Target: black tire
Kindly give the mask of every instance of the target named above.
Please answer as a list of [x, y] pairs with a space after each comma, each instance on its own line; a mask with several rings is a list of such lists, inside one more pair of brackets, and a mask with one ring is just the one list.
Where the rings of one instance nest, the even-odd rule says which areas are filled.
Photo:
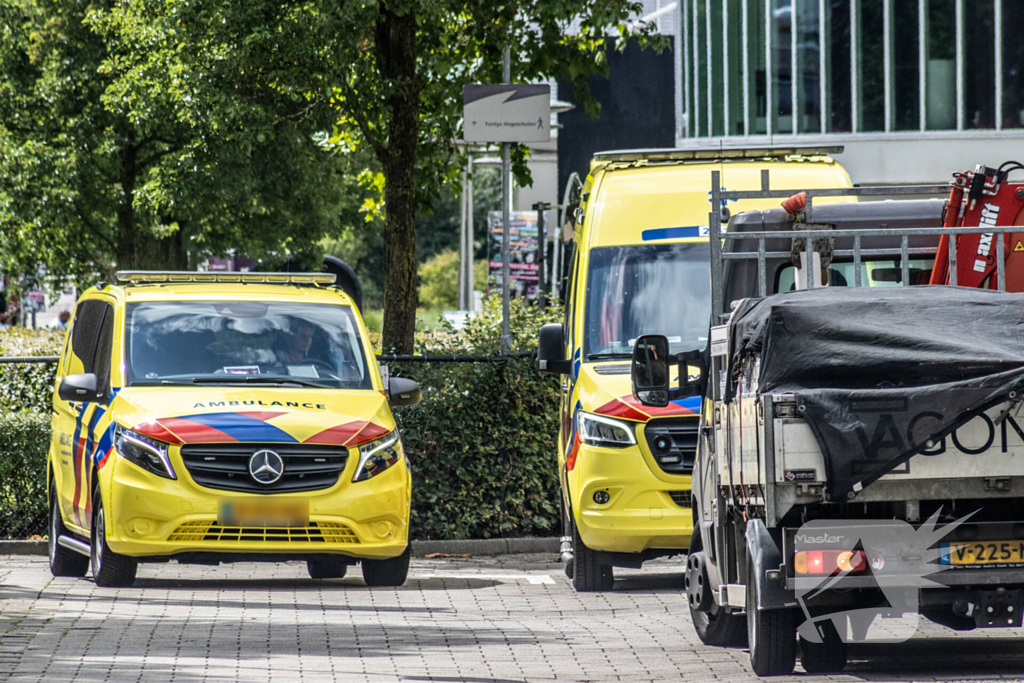
[[338, 558], [326, 558], [322, 559], [308, 560], [306, 563], [309, 576], [313, 579], [340, 579], [346, 576], [348, 565], [344, 559]]
[[110, 549], [106, 542], [106, 518], [98, 485], [93, 496], [93, 516], [91, 566], [95, 584], [101, 587], [129, 587], [134, 583], [137, 571], [137, 561], [132, 558], [116, 553]]
[[789, 675], [794, 671], [796, 660], [796, 614], [792, 608], [757, 610], [757, 587], [753, 565], [748, 560], [746, 593], [747, 631], [751, 666], [755, 674], [759, 676]]
[[394, 587], [403, 585], [407, 578], [411, 559], [411, 544], [400, 556], [384, 560], [365, 560], [361, 562], [364, 582], [369, 586], [380, 587]]
[[49, 566], [53, 577], [84, 577], [89, 568], [90, 559], [86, 556], [59, 545], [56, 540], [62, 535], [71, 536], [71, 532], [66, 527], [63, 521], [58, 502], [56, 487], [51, 479], [49, 489], [49, 531], [48, 546]]
[[823, 643], [815, 643], [805, 640], [802, 636], [799, 640], [801, 651], [801, 664], [806, 672], [810, 674], [838, 673], [844, 670], [847, 663], [847, 649], [846, 644], [840, 636], [832, 620], [817, 622], [819, 633], [823, 631]]
[[[699, 639], [706, 645], [720, 647], [740, 647], [746, 645], [746, 621], [744, 615], [729, 613], [714, 604], [710, 609], [705, 611], [690, 609], [691, 620]], [[694, 534], [690, 546], [689, 553], [702, 552], [702, 545], [699, 535]]]
[[597, 553], [589, 548], [583, 543], [574, 520], [571, 521], [573, 544], [572, 580], [574, 589], [578, 592], [595, 592], [612, 590], [614, 583], [613, 566], [599, 563]]

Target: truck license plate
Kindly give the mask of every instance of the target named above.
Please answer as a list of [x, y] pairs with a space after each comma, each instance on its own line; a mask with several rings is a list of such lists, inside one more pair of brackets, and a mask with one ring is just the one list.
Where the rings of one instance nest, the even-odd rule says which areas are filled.
[[954, 542], [941, 544], [941, 564], [954, 566], [1019, 564], [1024, 563], [1024, 541], [978, 541], [974, 542]]
[[286, 527], [307, 526], [309, 518], [309, 505], [306, 499], [281, 499], [241, 498], [222, 500], [219, 505], [218, 524], [222, 526], [257, 527]]

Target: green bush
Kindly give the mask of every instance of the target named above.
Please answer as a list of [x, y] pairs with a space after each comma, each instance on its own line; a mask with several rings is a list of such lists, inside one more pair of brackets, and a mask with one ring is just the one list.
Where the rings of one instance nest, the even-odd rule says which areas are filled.
[[[419, 296], [419, 305], [427, 309], [454, 310], [458, 305], [458, 283], [459, 253], [455, 249], [435, 255], [419, 266], [418, 273], [420, 279]], [[487, 285], [487, 261], [476, 259], [474, 263], [474, 288], [485, 292]]]
[[[20, 364], [0, 364], [0, 410], [15, 411], [31, 410], [48, 414], [51, 409], [51, 400], [57, 364]], [[21, 328], [0, 329], [0, 356], [59, 356], [64, 339], [64, 331], [52, 330], [32, 330]]]
[[50, 415], [28, 412], [24, 413], [0, 413], [0, 538], [28, 538], [46, 533], [47, 525], [47, 504], [46, 477], [47, 455], [51, 438]]
[[[396, 409], [396, 415], [413, 470], [412, 534], [417, 539], [550, 535], [558, 533], [559, 505], [556, 460], [559, 390], [558, 380], [537, 373], [530, 357], [496, 363], [392, 364], [392, 374], [415, 377], [423, 388], [423, 400], [418, 406]], [[487, 303], [484, 313], [457, 334], [449, 328], [420, 335], [418, 353], [496, 355], [500, 349], [500, 300]], [[513, 303], [511, 321], [514, 350], [535, 348], [539, 325], [559, 319], [560, 311], [554, 308], [542, 313], [530, 306]]]
[[[412, 538], [420, 539], [484, 538], [557, 534], [559, 509], [556, 449], [559, 391], [557, 380], [535, 372], [531, 356], [498, 363], [391, 364], [392, 374], [415, 377], [423, 387], [423, 400], [418, 406], [394, 409], [413, 470]], [[50, 400], [54, 367], [14, 365], [0, 367], [3, 377], [2, 398], [9, 412], [0, 412], [0, 538], [23, 538], [46, 532], [46, 454], [50, 439]], [[446, 325], [419, 334], [416, 353], [483, 355], [498, 354], [501, 324], [500, 303], [495, 297], [486, 304], [484, 313], [458, 332]], [[513, 301], [511, 324], [514, 350], [534, 349], [540, 325], [561, 318], [559, 308], [541, 312], [530, 306]], [[0, 348], [5, 355], [47, 355], [59, 353], [60, 334], [0, 331]]]

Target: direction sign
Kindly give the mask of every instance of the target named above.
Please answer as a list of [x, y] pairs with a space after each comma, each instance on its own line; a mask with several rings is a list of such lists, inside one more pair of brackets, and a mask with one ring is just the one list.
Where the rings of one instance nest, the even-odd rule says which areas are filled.
[[550, 86], [545, 84], [469, 84], [464, 86], [464, 141], [469, 142], [499, 143], [504, 142], [546, 142], [550, 140]]

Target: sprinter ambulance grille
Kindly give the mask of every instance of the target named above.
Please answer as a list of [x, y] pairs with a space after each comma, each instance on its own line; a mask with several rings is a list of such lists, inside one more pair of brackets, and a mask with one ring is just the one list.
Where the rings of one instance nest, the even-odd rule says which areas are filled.
[[653, 419], [648, 422], [644, 432], [647, 443], [655, 460], [664, 472], [672, 474], [690, 474], [693, 469], [697, 448], [697, 442], [699, 425], [695, 416], [687, 418], [669, 418]]
[[[335, 485], [347, 462], [348, 450], [343, 447], [298, 444], [218, 443], [214, 444], [189, 444], [181, 447], [181, 457], [192, 478], [198, 485], [213, 489], [253, 493], [277, 494], [321, 490]], [[280, 479], [271, 484], [263, 484], [253, 478], [249, 470], [249, 462], [254, 454], [265, 449], [277, 453], [283, 461], [283, 472]]]

